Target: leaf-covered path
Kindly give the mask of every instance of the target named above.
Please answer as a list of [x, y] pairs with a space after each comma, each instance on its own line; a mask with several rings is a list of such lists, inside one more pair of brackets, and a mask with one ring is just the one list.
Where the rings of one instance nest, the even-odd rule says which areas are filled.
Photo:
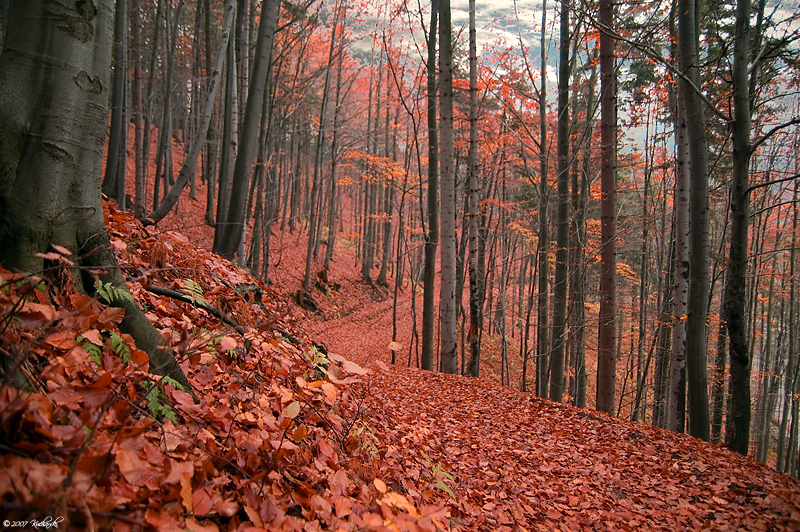
[[[481, 380], [433, 373], [375, 364], [367, 406], [376, 435], [385, 446], [389, 474], [413, 499], [450, 506], [452, 523], [473, 530], [796, 530], [800, 529], [800, 483], [751, 460], [693, 438], [610, 417], [600, 413], [563, 406]], [[435, 485], [440, 480], [454, 491], [454, 499]]]

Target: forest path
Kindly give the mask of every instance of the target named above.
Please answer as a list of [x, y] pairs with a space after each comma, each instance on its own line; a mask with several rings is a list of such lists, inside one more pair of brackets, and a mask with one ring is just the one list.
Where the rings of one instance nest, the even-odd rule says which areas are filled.
[[[800, 483], [754, 461], [700, 440], [589, 410], [554, 403], [497, 384], [490, 364], [481, 380], [406, 368], [411, 327], [411, 288], [406, 282], [398, 298], [398, 341], [404, 344], [396, 365], [391, 365], [392, 316], [393, 290], [368, 286], [346, 255], [332, 271], [339, 289], [329, 291], [327, 298], [316, 289], [313, 296], [323, 312], [301, 316], [297, 323], [309, 336], [332, 351], [369, 368], [370, 373], [363, 377], [363, 430], [374, 435], [380, 466], [379, 475], [392, 491], [406, 494], [416, 506], [441, 505], [449, 508], [452, 524], [467, 530], [493, 531], [532, 530], [800, 530]], [[417, 297], [417, 312], [421, 314], [422, 296]], [[362, 435], [362, 443], [372, 440]]]
[[[306, 333], [317, 342], [322, 343], [331, 351], [341, 354], [347, 358], [364, 365], [380, 360], [388, 364], [392, 362], [389, 346], [392, 341], [393, 301], [392, 292], [385, 288], [368, 286], [363, 280], [349, 280], [343, 294], [336, 294], [333, 305], [322, 304], [325, 310], [321, 315], [309, 315], [299, 323]], [[410, 288], [406, 285], [404, 292], [399, 293], [397, 305], [397, 337], [404, 347], [398, 354], [398, 361], [403, 364], [408, 363], [408, 349], [412, 335], [412, 306]], [[421, 295], [417, 302], [417, 312], [421, 312]], [[359, 291], [362, 293], [354, 296], [352, 291]]]

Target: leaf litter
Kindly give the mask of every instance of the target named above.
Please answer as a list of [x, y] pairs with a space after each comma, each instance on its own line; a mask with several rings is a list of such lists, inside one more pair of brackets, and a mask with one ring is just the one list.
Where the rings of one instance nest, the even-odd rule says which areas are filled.
[[[148, 231], [109, 205], [107, 215], [112, 245], [129, 282], [129, 289], [171, 345], [198, 398], [147, 372], [147, 356], [117, 328], [121, 315], [68, 287], [44, 289], [38, 279], [0, 270], [4, 285], [0, 295], [0, 347], [34, 389], [26, 392], [5, 383], [0, 391], [0, 491], [5, 519], [24, 520], [60, 517], [72, 530], [189, 530], [193, 531], [274, 530], [800, 530], [800, 482], [765, 466], [694, 438], [547, 401], [480, 379], [436, 374], [384, 363], [389, 348], [377, 346], [357, 323], [386, 302], [380, 298], [360, 296], [358, 313], [346, 310], [347, 302], [331, 300], [342, 337], [335, 352], [323, 353], [298, 326], [296, 309], [285, 295], [252, 279], [244, 270], [191, 244], [181, 233]], [[167, 288], [214, 306], [244, 328], [244, 336], [196, 305], [147, 291], [152, 286]], [[339, 273], [347, 295], [359, 288]]]

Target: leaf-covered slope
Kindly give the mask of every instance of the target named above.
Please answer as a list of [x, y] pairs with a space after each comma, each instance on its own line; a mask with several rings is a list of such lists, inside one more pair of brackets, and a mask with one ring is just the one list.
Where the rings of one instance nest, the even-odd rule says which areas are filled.
[[[0, 392], [0, 489], [4, 519], [65, 518], [59, 529], [130, 530], [618, 530], [799, 530], [800, 483], [741, 456], [688, 437], [542, 400], [484, 380], [442, 375], [385, 364], [389, 332], [375, 329], [388, 304], [354, 275], [348, 281], [345, 257], [334, 274], [341, 285], [323, 304], [333, 322], [315, 324], [329, 338], [341, 332], [336, 352], [324, 353], [291, 320], [297, 306], [224, 260], [194, 246], [180, 233], [150, 233], [111, 207], [108, 219], [112, 242], [128, 277], [130, 290], [171, 343], [200, 400], [197, 404], [186, 394], [146, 373], [146, 356], [115, 328], [121, 316], [66, 286], [46, 293], [17, 274], [1, 272], [6, 284], [0, 292], [0, 345], [4, 355], [22, 362], [20, 368], [40, 389], [23, 393], [5, 383]], [[220, 314], [236, 324], [240, 331], [221, 322]], [[364, 369], [350, 361], [372, 362]]]
[[[387, 489], [370, 457], [376, 447], [367, 437], [358, 399], [363, 395], [362, 368], [337, 355], [320, 353], [280, 315], [286, 304], [277, 295], [225, 261], [193, 246], [180, 234], [145, 233], [136, 222], [111, 207], [108, 220], [111, 238], [134, 295], [174, 348], [199, 400], [147, 372], [147, 356], [116, 328], [122, 316], [64, 284], [50, 283], [48, 292], [40, 277], [26, 277], [0, 269], [0, 340], [6, 377], [24, 374], [33, 391], [22, 391], [5, 381], [0, 392], [0, 490], [4, 520], [29, 522], [55, 518], [61, 530], [397, 530], [435, 530], [446, 522], [446, 510], [432, 506], [414, 507], [404, 495]], [[53, 281], [61, 275], [57, 267], [43, 275]], [[222, 324], [219, 314], [238, 324], [235, 329]], [[52, 257], [54, 261], [67, 265], [70, 258]]]
[[[450, 505], [452, 522], [471, 530], [739, 530], [800, 530], [800, 482], [729, 451], [692, 438], [583, 409], [572, 408], [480, 380], [394, 367], [375, 373], [368, 403], [375, 432], [386, 446], [386, 460], [394, 481], [417, 500]], [[454, 491], [454, 500], [433, 485], [440, 479]], [[454, 482], [433, 472], [436, 466], [453, 476]]]

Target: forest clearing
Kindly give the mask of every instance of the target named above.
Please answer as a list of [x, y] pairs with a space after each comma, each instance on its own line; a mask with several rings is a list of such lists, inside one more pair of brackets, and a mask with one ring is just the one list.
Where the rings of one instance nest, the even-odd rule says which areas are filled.
[[476, 5], [284, 0], [9, 0], [0, 2], [0, 515], [4, 529], [253, 531], [264, 530], [799, 530], [800, 522], [800, 310], [797, 292], [800, 143], [800, 13], [776, 1], [552, 2]]

